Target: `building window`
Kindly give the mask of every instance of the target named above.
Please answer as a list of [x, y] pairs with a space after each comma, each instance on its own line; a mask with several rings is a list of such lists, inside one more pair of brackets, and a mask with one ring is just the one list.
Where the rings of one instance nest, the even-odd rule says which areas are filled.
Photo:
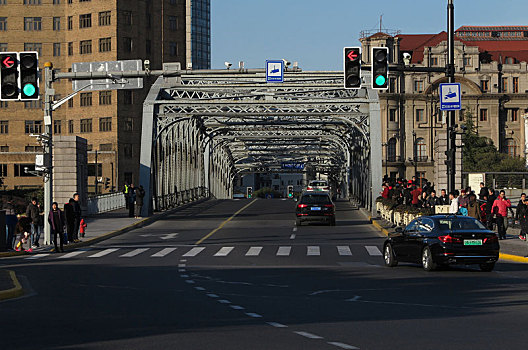
[[110, 91], [100, 91], [99, 94], [99, 105], [109, 105], [113, 102], [111, 102], [112, 92]]
[[431, 57], [430, 65], [433, 66], [438, 66], [438, 57]]
[[74, 132], [74, 122], [73, 120], [69, 120], [68, 123], [68, 132], [71, 134], [75, 133]]
[[106, 144], [100, 144], [99, 149], [101, 151], [112, 151], [113, 149], [113, 145], [110, 143]]
[[396, 143], [397, 143], [395, 138], [390, 138], [387, 144], [387, 160], [390, 162], [395, 162], [396, 160]]
[[24, 43], [24, 51], [37, 51], [40, 57], [42, 54], [42, 44], [40, 43]]
[[480, 81], [481, 87], [482, 92], [488, 92], [489, 90], [489, 80], [482, 80]]
[[459, 112], [459, 116], [458, 120], [459, 122], [463, 122], [465, 119], [465, 109], [461, 109]]
[[516, 122], [518, 121], [518, 117], [519, 111], [518, 109], [512, 109], [511, 112], [511, 120], [512, 122]]
[[108, 38], [103, 38], [99, 39], [99, 52], [107, 52], [111, 51], [111, 39], [110, 37]]
[[172, 31], [176, 31], [178, 26], [178, 20], [176, 16], [169, 16], [169, 29]]
[[73, 42], [68, 42], [68, 56], [72, 56], [73, 54]]
[[54, 120], [53, 123], [53, 133], [56, 134], [61, 134], [62, 132], [62, 121], [60, 120]]
[[0, 121], [0, 134], [8, 134], [9, 132], [9, 121], [3, 120], [4, 121]]
[[56, 56], [61, 56], [61, 43], [53, 43], [53, 56], [58, 57]]
[[178, 43], [174, 42], [169, 42], [169, 55], [172, 56], [177, 56], [178, 54]]
[[0, 177], [7, 177], [8, 175], [7, 168], [7, 164], [0, 164]]
[[25, 133], [28, 134], [41, 134], [42, 132], [42, 121], [38, 121], [32, 120], [30, 121], [26, 120], [25, 123]]
[[0, 43], [0, 52], [7, 52], [8, 48], [8, 44], [6, 43]]
[[516, 143], [514, 139], [506, 139], [506, 153], [511, 156], [514, 157], [517, 155], [516, 152]]
[[24, 20], [24, 30], [27, 31], [41, 31], [42, 29], [42, 18], [40, 17], [25, 17]]
[[0, 108], [8, 108], [8, 102], [6, 101], [0, 101]]
[[390, 78], [389, 79], [389, 93], [396, 93], [396, 78], [392, 77]]
[[61, 29], [61, 17], [53, 17], [53, 30], [56, 31], [60, 31]]
[[132, 23], [132, 12], [130, 11], [124, 11], [122, 12], [123, 24], [127, 25], [131, 25]]
[[9, 152], [9, 146], [5, 145], [1, 146], [0, 147], [0, 151], [1, 153], [5, 153]]
[[[14, 164], [14, 176], [17, 177], [33, 177], [37, 176], [35, 173], [35, 164]], [[27, 167], [27, 171], [26, 173], [26, 169]]]
[[415, 113], [416, 117], [416, 122], [420, 123], [424, 123], [425, 121], [424, 109], [416, 109]]
[[124, 122], [123, 127], [124, 131], [133, 131], [133, 118], [128, 117], [124, 119]]
[[394, 122], [398, 121], [396, 119], [397, 113], [397, 109], [389, 109], [389, 120], [390, 122]]
[[0, 17], [0, 31], [7, 31], [7, 17]]
[[111, 11], [102, 11], [104, 12], [99, 12], [99, 26], [107, 26], [111, 24]]
[[513, 93], [518, 93], [519, 91], [519, 78], [517, 77], [513, 77], [512, 80], [513, 80], [512, 83]]
[[124, 178], [125, 182], [129, 183], [129, 184], [133, 183], [133, 173], [131, 172], [125, 172], [124, 174]]
[[469, 66], [473, 65], [471, 63], [471, 58], [469, 57], [464, 57], [463, 60], [463, 66]]
[[80, 132], [83, 133], [88, 133], [92, 132], [92, 119], [81, 119], [80, 124]]
[[41, 0], [24, 0], [24, 5], [41, 5]]
[[416, 150], [416, 161], [420, 162], [427, 161], [427, 153], [425, 140], [422, 138], [418, 138], [416, 141], [416, 146], [415, 144]]
[[486, 109], [480, 109], [479, 116], [479, 120], [482, 121], [487, 121], [488, 119], [488, 110]]
[[414, 83], [414, 92], [418, 93], [422, 93], [424, 90], [424, 82], [420, 80], [415, 80]]
[[85, 41], [80, 41], [80, 54], [91, 54], [92, 52], [92, 41], [90, 40], [83, 40]]
[[92, 14], [82, 14], [80, 15], [79, 16], [79, 28], [89, 28], [92, 26], [91, 15]]
[[43, 151], [42, 147], [40, 146], [30, 145], [26, 145], [25, 148], [25, 152], [38, 153]]
[[90, 92], [86, 93], [81, 93], [80, 96], [80, 106], [83, 107], [88, 106], [92, 106], [92, 93]]
[[123, 93], [123, 103], [127, 105], [131, 105], [133, 102], [133, 92], [130, 90], [124, 90]]
[[132, 52], [133, 47], [132, 38], [128, 37], [124, 37], [123, 39], [124, 51], [129, 53]]
[[74, 99], [73, 97], [69, 99], [68, 102], [68, 108], [73, 108], [74, 106]]
[[53, 4], [56, 5], [58, 5], [62, 2], [59, 0], [53, 0]]
[[38, 100], [26, 101], [24, 103], [24, 108], [29, 109], [41, 109], [42, 107], [42, 99]]
[[124, 149], [124, 156], [127, 158], [132, 158], [133, 156], [133, 149], [132, 144], [125, 144], [123, 145]]
[[502, 92], [508, 92], [508, 78], [503, 77], [501, 81], [501, 86]]
[[68, 30], [73, 30], [73, 16], [68, 16], [67, 20], [68, 24]]
[[112, 118], [110, 117], [101, 117], [103, 118], [99, 118], [99, 130], [100, 132], [104, 132], [111, 131], [112, 127]]

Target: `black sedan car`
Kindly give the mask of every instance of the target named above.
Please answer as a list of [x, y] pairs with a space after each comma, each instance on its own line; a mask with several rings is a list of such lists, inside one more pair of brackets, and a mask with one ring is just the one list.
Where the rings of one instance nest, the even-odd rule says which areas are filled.
[[438, 266], [444, 266], [452, 264], [479, 264], [482, 271], [492, 271], [499, 256], [499, 245], [498, 238], [494, 232], [489, 230], [479, 221], [471, 217], [452, 215], [436, 215], [434, 216], [424, 216], [414, 220], [404, 228], [397, 228], [395, 233], [390, 234], [384, 244], [383, 254], [386, 266], [393, 267], [400, 262], [421, 263], [426, 272], [433, 270]]
[[334, 226], [336, 222], [335, 217], [335, 207], [328, 193], [326, 192], [304, 192], [299, 199], [296, 210], [296, 226], [301, 226], [303, 222], [322, 222]]

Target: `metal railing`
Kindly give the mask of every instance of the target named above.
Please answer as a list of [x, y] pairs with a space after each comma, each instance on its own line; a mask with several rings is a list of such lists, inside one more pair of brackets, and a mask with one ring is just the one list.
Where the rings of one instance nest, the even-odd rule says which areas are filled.
[[87, 203], [87, 207], [86, 214], [93, 215], [107, 212], [123, 208], [126, 206], [124, 193], [120, 192], [116, 192], [114, 193], [104, 194], [91, 197], [88, 198]]
[[174, 193], [169, 194], [160, 196], [155, 196], [153, 199], [153, 206], [156, 211], [160, 211], [175, 208], [184, 204], [196, 201], [202, 199], [210, 197], [209, 189], [205, 187], [198, 187], [191, 189], [185, 190]]

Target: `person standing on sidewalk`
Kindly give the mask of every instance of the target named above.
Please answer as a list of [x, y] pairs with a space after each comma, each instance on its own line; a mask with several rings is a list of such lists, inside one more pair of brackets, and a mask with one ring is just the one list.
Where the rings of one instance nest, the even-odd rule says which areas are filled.
[[480, 184], [479, 200], [484, 200], [484, 197], [489, 195], [488, 190], [488, 189], [482, 181]]
[[[518, 202], [515, 214], [515, 217], [514, 217], [516, 221], [520, 221], [519, 212], [521, 206], [524, 205], [524, 202], [526, 198], [526, 194], [524, 193], [522, 193], [519, 202]], [[522, 227], [521, 230], [519, 237], [521, 240], [525, 240], [525, 234], [526, 232], [522, 230]]]
[[496, 216], [498, 235], [499, 233], [499, 239], [506, 239], [506, 234], [508, 227], [508, 215], [507, 217], [508, 210], [511, 206], [511, 201], [505, 197], [505, 191], [501, 190], [498, 198], [494, 202], [492, 208], [492, 213]]
[[31, 219], [31, 229], [32, 241], [30, 242], [32, 249], [39, 247], [39, 242], [40, 236], [42, 232], [42, 228], [43, 222], [40, 215], [41, 211], [40, 205], [36, 197], [32, 197], [31, 201], [26, 210], [26, 216]]
[[472, 193], [468, 197], [468, 204], [467, 206], [468, 216], [478, 219], [480, 221], [482, 221], [481, 212], [480, 206], [478, 202], [477, 203], [476, 195]]
[[522, 203], [517, 206], [516, 216], [519, 221], [521, 229], [519, 237], [520, 239], [525, 241], [526, 239], [526, 234], [528, 231], [528, 199], [524, 198], [522, 201]]
[[[57, 202], [52, 202], [52, 208], [48, 215], [48, 221], [50, 224], [51, 232], [53, 236], [53, 241], [56, 253], [65, 251], [63, 249], [64, 238], [63, 236], [64, 232], [65, 220], [64, 214], [59, 208]], [[60, 244], [60, 249], [58, 248], [57, 241], [57, 236], [59, 236]]]
[[128, 199], [129, 207], [128, 205], [129, 213], [129, 217], [135, 217], [134, 212], [135, 208], [134, 204], [135, 204], [136, 197], [134, 184], [131, 184], [129, 188], [129, 195]]
[[125, 197], [125, 201], [126, 209], [129, 209], [129, 192], [130, 186], [129, 186], [127, 181], [125, 181], [124, 186], [122, 191]]
[[64, 211], [66, 223], [66, 227], [67, 241], [71, 243], [73, 243], [75, 238], [74, 232], [75, 226], [75, 219], [74, 206], [75, 202], [73, 198], [70, 198], [68, 204], [67, 202], [64, 206]]
[[6, 248], [9, 252], [14, 249], [15, 239], [16, 241], [15, 228], [18, 221], [16, 215], [15, 208], [12, 199], [10, 197], [3, 207], [3, 210], [5, 210], [6, 232]]
[[73, 242], [79, 242], [79, 234], [80, 222], [82, 218], [82, 212], [81, 207], [79, 201], [80, 197], [78, 193], [73, 194], [74, 203], [73, 201], [74, 215], [74, 238]]
[[136, 219], [141, 218], [141, 213], [143, 205], [144, 195], [145, 197], [145, 191], [142, 185], [140, 185], [139, 188], [136, 189], [136, 206], [135, 211], [136, 209], [135, 216]]

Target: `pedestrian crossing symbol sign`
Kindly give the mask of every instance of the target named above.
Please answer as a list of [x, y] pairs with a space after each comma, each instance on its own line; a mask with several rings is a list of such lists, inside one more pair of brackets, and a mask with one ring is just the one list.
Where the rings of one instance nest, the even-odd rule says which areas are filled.
[[284, 61], [282, 60], [267, 60], [266, 63], [266, 81], [267, 83], [276, 82], [280, 82], [280, 83], [284, 82]]
[[452, 110], [461, 110], [461, 87], [460, 83], [446, 83], [444, 84], [440, 84], [439, 88], [440, 92], [440, 108], [442, 111], [447, 110], [447, 111]]

